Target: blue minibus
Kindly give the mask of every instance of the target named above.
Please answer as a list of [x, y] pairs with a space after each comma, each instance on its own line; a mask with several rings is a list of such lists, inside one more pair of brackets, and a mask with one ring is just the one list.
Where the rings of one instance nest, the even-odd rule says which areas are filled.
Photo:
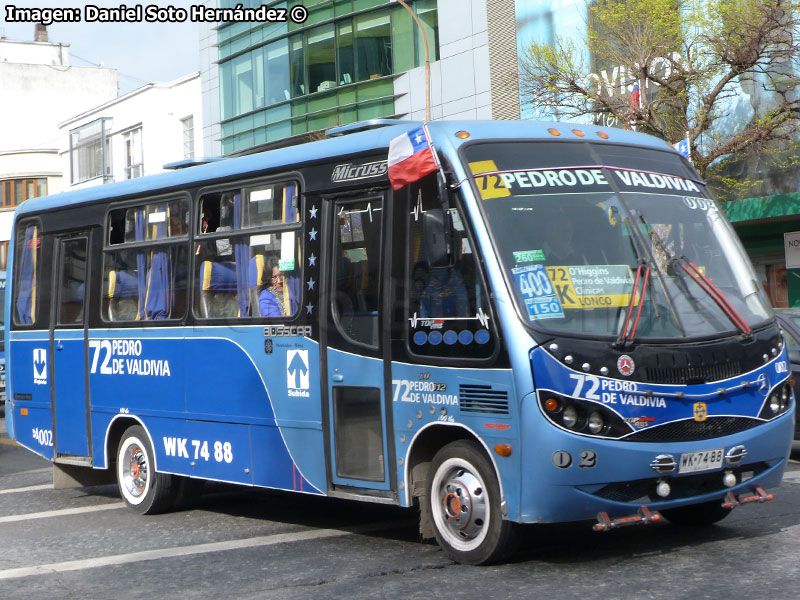
[[[735, 506], [768, 502], [785, 469], [795, 423], [785, 342], [741, 244], [695, 169], [665, 142], [636, 132], [560, 123], [375, 121], [330, 130], [326, 139], [136, 179], [28, 200], [15, 210], [5, 312], [9, 433], [19, 443], [54, 463], [55, 473], [81, 483], [113, 477], [126, 504], [141, 514], [172, 510], [210, 481], [419, 508], [421, 534], [435, 538], [450, 558], [468, 564], [492, 563], [505, 557], [530, 524], [589, 520], [597, 531], [667, 520], [678, 525], [706, 525], [723, 519]], [[437, 167], [392, 186], [388, 161], [391, 141], [413, 134], [412, 151], [432, 151]]]

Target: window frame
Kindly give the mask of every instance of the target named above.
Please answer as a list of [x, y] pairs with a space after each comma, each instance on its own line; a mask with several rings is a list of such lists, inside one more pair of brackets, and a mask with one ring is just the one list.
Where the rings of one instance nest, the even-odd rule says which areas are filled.
[[[475, 236], [471, 216], [462, 195], [457, 191], [449, 196], [449, 210], [458, 210], [464, 229], [464, 234], [472, 249], [475, 262], [475, 281], [482, 285], [487, 304], [485, 312], [489, 320], [486, 327], [491, 337], [492, 350], [488, 355], [479, 357], [470, 356], [466, 353], [460, 356], [438, 356], [416, 352], [411, 342], [412, 336], [410, 317], [412, 313], [410, 299], [413, 282], [413, 255], [411, 219], [414, 208], [402, 211], [405, 222], [405, 233], [402, 242], [405, 246], [404, 259], [404, 289], [403, 342], [408, 357], [420, 363], [449, 366], [457, 366], [466, 363], [472, 366], [487, 366], [496, 363], [503, 347], [502, 333], [493, 300], [494, 295], [486, 271], [485, 260]], [[408, 186], [410, 198], [416, 198], [422, 179], [414, 185]], [[416, 203], [409, 203], [407, 207], [415, 207]], [[437, 319], [437, 317], [425, 317], [425, 319]]]
[[[297, 252], [304, 248], [305, 221], [304, 217], [305, 197], [305, 180], [298, 171], [290, 171], [267, 177], [208, 186], [197, 190], [190, 220], [191, 236], [191, 249], [196, 248], [198, 244], [223, 239], [230, 239], [232, 247], [236, 238], [288, 232], [296, 232]], [[202, 223], [201, 213], [203, 198], [210, 195], [226, 193], [241, 193], [244, 199], [249, 192], [273, 185], [287, 185], [293, 183], [297, 186], [298, 220], [290, 224], [281, 223], [269, 225], [250, 226], [222, 231], [202, 234], [200, 230]], [[197, 302], [199, 293], [197, 277], [201, 265], [204, 261], [192, 250], [189, 261], [191, 273], [189, 280], [192, 288], [190, 296], [190, 311], [193, 319], [200, 323], [207, 324], [223, 322], [240, 324], [283, 323], [291, 322], [300, 317], [306, 291], [303, 285], [300, 286], [300, 298], [298, 298], [298, 309], [293, 315], [273, 316], [249, 315], [241, 317], [205, 317], [199, 314]], [[301, 282], [303, 281], [304, 267], [302, 253], [297, 269]]]
[[[11, 306], [11, 320], [10, 327], [15, 330], [26, 330], [49, 329], [49, 310], [41, 310], [42, 295], [41, 291], [43, 281], [49, 288], [53, 285], [49, 278], [43, 278], [41, 274], [44, 261], [44, 252], [46, 241], [45, 235], [50, 236], [44, 233], [41, 219], [37, 217], [23, 217], [15, 222], [13, 229], [15, 238], [22, 234], [28, 226], [34, 226], [38, 228], [40, 242], [38, 262], [38, 269], [36, 283], [36, 296], [35, 300], [36, 310], [35, 318], [29, 323], [21, 323], [18, 317], [16, 306], [19, 291], [20, 261], [22, 245], [18, 244], [18, 240], [14, 239], [14, 254], [12, 280], [13, 284], [13, 294], [10, 300]], [[42, 315], [47, 319], [47, 323], [41, 323]]]
[[[101, 271], [100, 299], [99, 306], [100, 320], [103, 326], [116, 328], [174, 326], [181, 323], [185, 323], [189, 313], [188, 307], [191, 301], [192, 273], [186, 274], [186, 300], [182, 315], [165, 319], [137, 320], [125, 320], [113, 321], [109, 319], [105, 309], [106, 303], [106, 256], [131, 250], [161, 248], [177, 248], [184, 247], [186, 254], [186, 265], [191, 263], [189, 242], [191, 238], [189, 232], [192, 226], [192, 196], [188, 191], [180, 190], [171, 193], [125, 201], [108, 203], [104, 214], [102, 246], [100, 252], [99, 267]], [[189, 211], [189, 221], [186, 225], [186, 231], [183, 235], [156, 240], [147, 240], [110, 244], [110, 219], [112, 212], [166, 203], [173, 201], [182, 202], [184, 207]], [[182, 266], [173, 269], [173, 285], [175, 278], [174, 274]]]

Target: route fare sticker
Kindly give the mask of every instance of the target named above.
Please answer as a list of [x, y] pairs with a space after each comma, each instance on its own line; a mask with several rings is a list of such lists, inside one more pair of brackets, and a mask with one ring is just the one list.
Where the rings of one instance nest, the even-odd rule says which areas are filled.
[[515, 264], [531, 262], [543, 262], [546, 260], [543, 249], [535, 249], [537, 250], [517, 251], [513, 252]]
[[530, 322], [541, 319], [564, 318], [563, 310], [557, 294], [543, 265], [538, 264], [519, 267], [512, 269], [517, 288], [521, 292]]
[[588, 265], [586, 266], [553, 266], [547, 267], [547, 272], [556, 292], [558, 300], [564, 309], [582, 309], [623, 307], [629, 305], [634, 281], [630, 268], [626, 265]]

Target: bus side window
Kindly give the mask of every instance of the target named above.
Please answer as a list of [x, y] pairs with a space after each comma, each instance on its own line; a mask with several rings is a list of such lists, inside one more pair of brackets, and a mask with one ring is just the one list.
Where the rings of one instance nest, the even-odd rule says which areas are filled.
[[427, 259], [422, 224], [422, 214], [429, 210], [438, 210], [440, 206], [435, 186], [429, 184], [432, 181], [422, 180], [418, 196], [417, 206], [408, 214], [408, 242], [406, 322], [408, 326], [408, 344], [412, 354], [444, 358], [486, 358], [492, 355], [495, 345], [485, 316], [490, 313], [487, 293], [480, 272], [477, 257], [468, 234], [466, 222], [459, 207], [451, 207], [448, 214], [453, 226], [451, 265], [445, 266], [432, 266]]
[[[185, 314], [187, 299], [187, 254], [185, 238], [188, 212], [185, 202], [178, 200], [148, 204], [137, 207], [111, 210], [108, 219], [107, 245], [104, 258], [103, 319], [112, 322], [148, 321], [182, 318]], [[142, 242], [155, 242], [150, 246], [144, 246]]]
[[13, 302], [13, 321], [15, 325], [29, 326], [35, 324], [38, 316], [39, 292], [39, 283], [41, 271], [41, 260], [42, 238], [40, 228], [36, 224], [23, 224], [17, 228], [16, 250], [17, 256], [14, 266], [15, 274], [15, 288]]
[[296, 225], [293, 230], [250, 234], [251, 229], [283, 226], [290, 227], [299, 220], [298, 203], [298, 186], [295, 182], [263, 184], [253, 188], [235, 189], [205, 194], [200, 201], [199, 229], [195, 234], [195, 265], [198, 275], [194, 308], [195, 314], [200, 318], [292, 317], [297, 314], [301, 298], [300, 279], [300, 240]]

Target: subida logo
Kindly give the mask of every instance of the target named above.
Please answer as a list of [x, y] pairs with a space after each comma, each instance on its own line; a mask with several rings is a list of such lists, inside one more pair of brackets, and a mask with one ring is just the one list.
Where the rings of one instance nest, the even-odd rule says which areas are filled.
[[37, 348], [33, 350], [33, 382], [37, 385], [47, 385], [47, 359], [46, 350], [41, 348]]
[[286, 352], [287, 362], [287, 380], [288, 396], [293, 397], [309, 397], [310, 380], [309, 367], [309, 354], [308, 350], [290, 350]]
[[356, 165], [350, 163], [346, 164], [338, 165], [334, 168], [331, 177], [332, 182], [339, 182], [352, 181], [382, 176], [387, 174], [388, 170], [388, 165], [386, 160]]

